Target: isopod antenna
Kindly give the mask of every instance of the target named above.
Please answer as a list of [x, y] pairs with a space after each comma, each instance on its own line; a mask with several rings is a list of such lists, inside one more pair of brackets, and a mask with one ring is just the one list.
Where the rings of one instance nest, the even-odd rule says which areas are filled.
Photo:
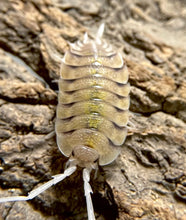
[[90, 179], [90, 174], [91, 170], [87, 168], [84, 168], [83, 171], [83, 175], [84, 187], [84, 191], [86, 199], [87, 209], [88, 216], [88, 220], [95, 220], [94, 211], [91, 197], [91, 193], [93, 193], [92, 189], [89, 183]]
[[44, 184], [35, 189], [30, 192], [29, 192], [28, 196], [18, 196], [6, 197], [0, 198], [0, 203], [7, 202], [21, 201], [25, 201], [30, 200], [34, 198], [49, 188], [53, 185], [57, 184], [58, 183], [67, 177], [73, 174], [77, 168], [76, 166], [71, 166], [65, 170], [63, 174], [59, 174], [52, 177], [54, 178], [50, 180]]

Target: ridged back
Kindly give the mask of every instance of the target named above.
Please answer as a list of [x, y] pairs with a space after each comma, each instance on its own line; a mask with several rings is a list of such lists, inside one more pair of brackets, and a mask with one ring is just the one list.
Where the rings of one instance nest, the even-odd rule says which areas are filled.
[[113, 51], [112, 47], [103, 41], [93, 40], [87, 39], [86, 42], [77, 42], [71, 46], [70, 50], [66, 52], [61, 67], [59, 85], [59, 93], [57, 111], [56, 130], [58, 147], [65, 156], [70, 156], [71, 153], [74, 147], [78, 145], [83, 145], [91, 147], [97, 150], [100, 156], [99, 163], [101, 165], [107, 164], [113, 161], [118, 155], [120, 150], [120, 146], [124, 143], [127, 133], [126, 124], [127, 126], [129, 114], [128, 111], [130, 102], [129, 97], [130, 87], [128, 83], [128, 71], [125, 63], [120, 53]]

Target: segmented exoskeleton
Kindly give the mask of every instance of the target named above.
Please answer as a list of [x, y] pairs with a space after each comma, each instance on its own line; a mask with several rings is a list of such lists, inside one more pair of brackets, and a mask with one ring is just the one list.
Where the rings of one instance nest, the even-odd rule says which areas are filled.
[[35, 197], [53, 185], [61, 181], [66, 177], [72, 174], [76, 169], [77, 165], [84, 168], [83, 173], [84, 187], [87, 204], [88, 216], [89, 220], [95, 220], [90, 192], [92, 193], [91, 187], [89, 183], [91, 169], [97, 169], [97, 165], [105, 165], [111, 163], [118, 156], [121, 147], [125, 140], [127, 133], [127, 125], [129, 117], [129, 97], [130, 87], [128, 83], [128, 71], [125, 62], [120, 53], [114, 51], [111, 46], [106, 43], [102, 38], [104, 25], [101, 25], [95, 39], [89, 39], [86, 33], [83, 42], [79, 41], [70, 45], [70, 50], [66, 52], [61, 64], [59, 86], [59, 94], [57, 110], [57, 116], [55, 128], [57, 137], [57, 143], [60, 150], [65, 156], [69, 157], [68, 165], [63, 174], [55, 175], [52, 180], [37, 188], [30, 192], [28, 196], [20, 196], [0, 198], [0, 202], [17, 201], [25, 201]]
[[93, 40], [88, 39], [86, 35], [83, 42], [78, 41], [77, 43], [70, 45], [70, 50], [65, 53], [60, 72], [59, 89], [59, 95], [57, 111], [56, 131], [58, 147], [65, 156], [70, 156], [74, 148], [78, 146], [84, 146], [95, 149], [99, 156], [99, 165], [104, 165], [113, 161], [118, 155], [120, 148], [119, 148], [123, 143], [127, 134], [126, 126], [128, 121], [129, 97], [128, 71], [125, 63], [120, 53], [115, 52], [112, 47], [102, 40], [101, 39], [102, 33], [98, 32], [97, 37]]

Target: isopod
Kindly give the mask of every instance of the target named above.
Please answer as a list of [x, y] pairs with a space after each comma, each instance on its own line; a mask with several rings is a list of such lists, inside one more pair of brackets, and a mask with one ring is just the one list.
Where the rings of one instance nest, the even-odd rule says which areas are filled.
[[33, 190], [26, 196], [17, 196], [0, 198], [0, 202], [19, 201], [24, 201], [32, 199], [53, 185], [58, 183], [68, 176], [75, 172], [78, 165], [83, 168], [84, 189], [87, 204], [88, 220], [95, 220], [94, 212], [91, 197], [92, 190], [89, 183], [91, 170], [110, 163], [116, 159], [124, 142], [127, 135], [127, 125], [129, 117], [129, 108], [130, 102], [129, 98], [130, 86], [128, 82], [128, 72], [126, 64], [120, 53], [113, 50], [111, 45], [107, 44], [102, 38], [104, 27], [103, 23], [99, 28], [95, 38], [91, 39], [85, 33], [83, 41], [78, 41], [70, 45], [70, 50], [66, 52], [61, 64], [59, 84], [59, 92], [57, 110], [57, 117], [55, 127], [57, 138], [57, 145], [62, 154], [69, 157], [68, 165], [63, 174], [53, 175], [53, 179]]

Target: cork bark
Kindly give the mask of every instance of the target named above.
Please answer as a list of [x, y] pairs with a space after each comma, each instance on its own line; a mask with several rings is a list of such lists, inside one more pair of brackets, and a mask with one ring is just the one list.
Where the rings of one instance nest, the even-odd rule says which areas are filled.
[[[0, 0], [0, 7], [0, 197], [15, 195], [26, 195], [30, 191], [50, 179], [54, 175], [63, 172], [67, 159], [59, 151], [57, 147], [54, 133], [55, 113], [57, 102], [57, 81], [59, 77], [60, 60], [68, 48], [68, 42], [73, 42], [82, 38], [86, 30], [92, 37], [101, 23], [105, 23], [105, 29], [104, 38], [123, 54], [130, 72], [131, 96], [131, 104], [130, 127], [127, 138], [116, 161], [109, 165], [101, 168], [96, 179], [92, 176], [91, 184], [94, 192], [93, 197], [96, 219], [143, 220], [149, 219], [172, 220], [177, 219], [182, 220], [186, 218], [185, 204], [186, 200], [186, 158], [185, 154], [186, 142], [186, 34], [186, 2], [169, 0], [118, 0], [95, 0], [91, 1], [75, 0]], [[79, 169], [74, 175], [48, 190], [29, 202], [17, 202], [0, 204], [0, 219], [13, 220], [25, 219], [42, 220], [73, 219], [78, 220], [87, 219], [86, 206], [83, 189], [82, 173]]]

